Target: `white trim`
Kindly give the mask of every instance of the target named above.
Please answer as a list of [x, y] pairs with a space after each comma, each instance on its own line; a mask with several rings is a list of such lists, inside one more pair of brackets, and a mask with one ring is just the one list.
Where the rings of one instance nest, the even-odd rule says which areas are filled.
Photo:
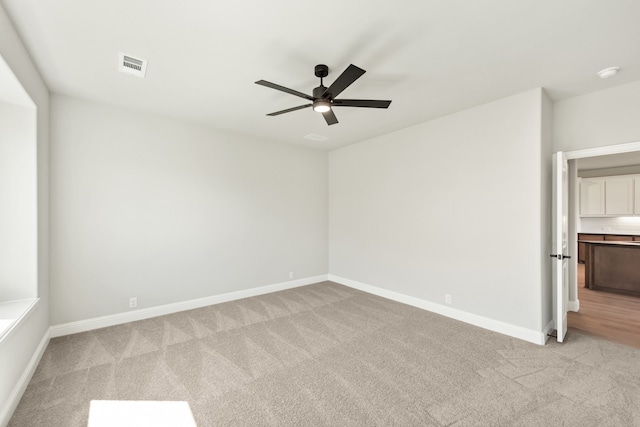
[[175, 303], [104, 316], [51, 326], [51, 334], [52, 338], [116, 325], [174, 313], [235, 300], [281, 291], [328, 280], [327, 274], [279, 283], [238, 291]]
[[33, 355], [29, 363], [23, 372], [20, 378], [14, 387], [10, 395], [6, 405], [3, 409], [0, 418], [0, 426], [4, 427], [8, 425], [10, 419], [25, 391], [48, 345], [50, 337], [50, 330], [47, 329]]
[[568, 301], [568, 305], [567, 307], [568, 311], [577, 312], [578, 312], [580, 308], [580, 304], [578, 299], [577, 299], [573, 301]]
[[546, 341], [546, 333], [542, 331], [536, 331], [460, 310], [396, 292], [333, 275], [329, 273], [329, 280], [356, 289], [402, 303], [416, 307], [486, 329], [537, 344], [544, 345]]
[[565, 154], [569, 160], [576, 159], [600, 156], [605, 155], [617, 154], [640, 151], [640, 141], [627, 143], [586, 149], [570, 151], [565, 152]]

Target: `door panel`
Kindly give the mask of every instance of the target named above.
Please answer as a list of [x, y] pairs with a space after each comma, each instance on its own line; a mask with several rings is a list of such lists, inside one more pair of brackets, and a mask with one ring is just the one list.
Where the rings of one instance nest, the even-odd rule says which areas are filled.
[[568, 253], [568, 162], [563, 152], [553, 154], [552, 199], [552, 246], [554, 253], [552, 254], [553, 294], [554, 319], [558, 342], [563, 342], [567, 331], [568, 284], [568, 261], [570, 257]]

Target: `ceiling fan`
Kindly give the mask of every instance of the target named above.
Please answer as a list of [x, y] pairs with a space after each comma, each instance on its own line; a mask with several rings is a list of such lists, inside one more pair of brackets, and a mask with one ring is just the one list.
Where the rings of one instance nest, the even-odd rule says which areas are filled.
[[275, 116], [310, 107], [313, 107], [313, 110], [322, 114], [328, 125], [339, 123], [331, 107], [353, 107], [376, 108], [388, 108], [391, 102], [386, 100], [337, 99], [336, 97], [366, 72], [364, 70], [352, 64], [327, 88], [323, 84], [323, 78], [327, 76], [329, 71], [328, 66], [323, 64], [315, 65], [315, 76], [320, 78], [320, 86], [313, 89], [313, 96], [263, 80], [256, 81], [255, 83], [264, 86], [297, 96], [312, 102], [311, 103], [267, 114], [269, 116]]

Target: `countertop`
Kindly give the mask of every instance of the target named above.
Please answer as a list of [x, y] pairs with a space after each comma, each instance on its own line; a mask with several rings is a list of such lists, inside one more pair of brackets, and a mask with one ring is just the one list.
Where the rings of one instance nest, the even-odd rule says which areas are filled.
[[593, 235], [605, 235], [626, 236], [636, 236], [640, 235], [640, 231], [636, 232], [623, 232], [609, 231], [605, 232], [601, 231], [593, 231], [595, 232], [587, 231], [581, 231], [577, 232], [578, 235], [582, 234]]
[[601, 245], [624, 246], [632, 246], [640, 248], [640, 241], [602, 241], [582, 240], [578, 240], [578, 243], [597, 244]]

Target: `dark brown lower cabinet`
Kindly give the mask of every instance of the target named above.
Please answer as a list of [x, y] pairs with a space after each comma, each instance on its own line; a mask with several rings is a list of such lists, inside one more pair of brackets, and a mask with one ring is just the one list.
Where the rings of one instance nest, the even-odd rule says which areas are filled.
[[640, 296], [640, 276], [639, 272], [640, 258], [640, 244], [593, 242], [586, 244], [585, 285], [589, 289], [635, 296]]
[[[605, 240], [605, 235], [597, 234], [586, 234], [578, 233], [578, 241], [603, 241]], [[578, 242], [578, 262], [584, 264], [585, 260], [586, 252], [585, 243]]]

